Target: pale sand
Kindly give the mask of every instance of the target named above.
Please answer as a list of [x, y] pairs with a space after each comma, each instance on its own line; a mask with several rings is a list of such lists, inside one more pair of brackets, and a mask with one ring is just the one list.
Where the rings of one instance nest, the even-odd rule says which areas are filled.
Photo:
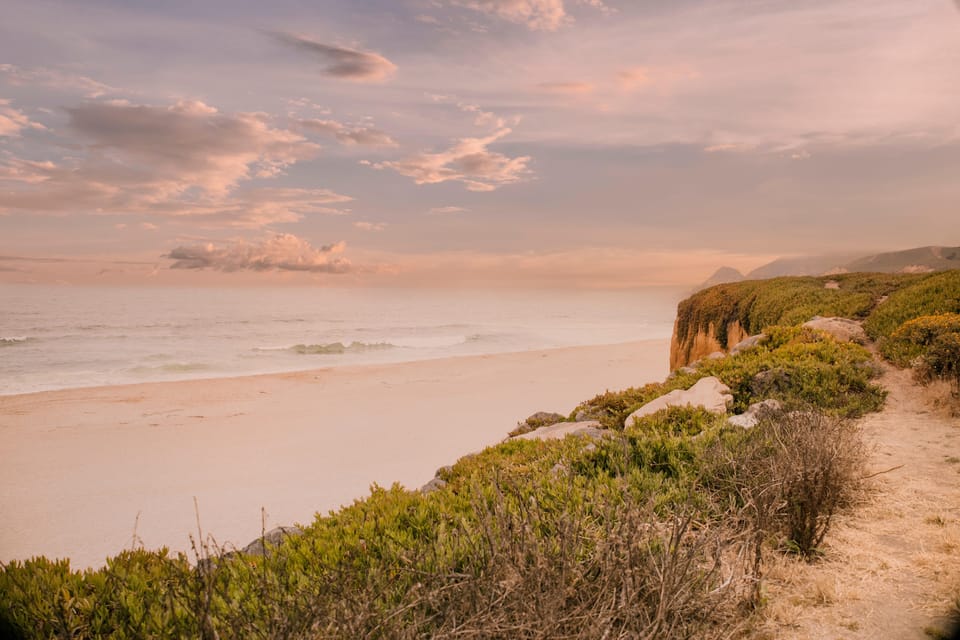
[[242, 546], [261, 533], [261, 506], [267, 510], [267, 526], [312, 521], [314, 512], [325, 512], [366, 494], [372, 482], [418, 488], [433, 476], [435, 469], [502, 439], [517, 422], [538, 409], [566, 413], [594, 394], [663, 379], [667, 372], [668, 340], [655, 340], [623, 344], [456, 358], [400, 364], [332, 368], [285, 374], [77, 389], [0, 397], [0, 559], [6, 561], [40, 555], [71, 558], [74, 567], [102, 565], [104, 558], [129, 546], [138, 512], [138, 535], [148, 549], [165, 545], [181, 551], [189, 547], [188, 533], [196, 531], [193, 498], [198, 498], [203, 529], [221, 542]]

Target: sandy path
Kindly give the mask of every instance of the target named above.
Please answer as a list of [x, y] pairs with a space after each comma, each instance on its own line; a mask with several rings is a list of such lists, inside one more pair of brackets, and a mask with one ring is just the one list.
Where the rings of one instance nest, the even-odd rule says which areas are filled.
[[269, 526], [311, 521], [313, 516], [364, 495], [373, 481], [388, 487], [394, 480], [414, 489], [431, 479], [436, 468], [503, 439], [517, 421], [538, 410], [570, 412], [578, 402], [601, 392], [662, 379], [666, 373], [668, 341], [656, 340], [633, 343], [466, 357], [408, 363], [334, 368], [285, 374], [77, 389], [0, 397], [0, 560], [21, 559], [37, 554], [71, 558], [76, 566], [97, 565], [129, 544], [135, 520], [140, 512], [138, 533], [148, 549], [164, 545], [184, 550], [194, 526], [193, 496], [198, 498], [203, 526], [220, 541], [244, 545], [260, 534], [260, 506], [266, 508]]
[[772, 637], [793, 640], [810, 639], [849, 640], [859, 639], [930, 640], [924, 631], [949, 609], [960, 588], [960, 420], [932, 411], [922, 389], [913, 383], [910, 373], [885, 365], [881, 383], [890, 391], [885, 409], [862, 420], [867, 440], [875, 445], [869, 469], [874, 472], [902, 465], [899, 469], [875, 477], [868, 504], [839, 519], [825, 541], [826, 560], [810, 566], [787, 560], [776, 560], [769, 569], [768, 594]]

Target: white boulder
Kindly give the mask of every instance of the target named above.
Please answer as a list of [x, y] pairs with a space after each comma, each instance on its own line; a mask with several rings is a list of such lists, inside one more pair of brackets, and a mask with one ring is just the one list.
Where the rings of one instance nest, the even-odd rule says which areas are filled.
[[552, 425], [541, 427], [535, 430], [515, 436], [510, 439], [537, 440], [544, 440], [561, 439], [569, 435], [574, 435], [592, 437], [601, 437], [605, 432], [598, 421], [593, 420], [581, 422], [563, 422]]
[[768, 399], [757, 403], [751, 404], [747, 410], [742, 414], [731, 416], [728, 420], [729, 424], [746, 429], [756, 426], [765, 413], [781, 410], [781, 405], [776, 399]]
[[814, 318], [803, 324], [803, 326], [823, 331], [831, 335], [841, 342], [854, 342], [860, 344], [866, 344], [867, 340], [867, 336], [861, 325], [857, 322], [849, 319], [837, 317], [825, 317], [815, 316]]
[[702, 378], [687, 390], [674, 390], [647, 403], [628, 416], [624, 424], [625, 428], [632, 426], [635, 420], [654, 413], [668, 407], [698, 406], [715, 413], [726, 413], [728, 405], [733, 399], [729, 388], [716, 377], [711, 376]]

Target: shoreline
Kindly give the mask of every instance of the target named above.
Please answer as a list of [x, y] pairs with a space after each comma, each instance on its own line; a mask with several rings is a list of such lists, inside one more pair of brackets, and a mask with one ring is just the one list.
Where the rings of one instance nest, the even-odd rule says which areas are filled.
[[668, 338], [617, 344], [453, 357], [384, 364], [347, 365], [290, 372], [64, 389], [0, 396], [0, 447], [11, 461], [0, 470], [0, 507], [8, 518], [0, 531], [0, 560], [25, 559], [32, 556], [70, 557], [74, 567], [101, 566], [105, 557], [129, 547], [134, 531], [148, 549], [167, 545], [175, 551], [188, 549], [188, 533], [197, 531], [192, 497], [198, 498], [201, 526], [222, 544], [244, 545], [261, 532], [261, 505], [267, 510], [266, 528], [282, 524], [309, 523], [316, 512], [324, 513], [366, 495], [372, 483], [418, 488], [432, 477], [435, 469], [504, 439], [516, 422], [539, 409], [569, 413], [576, 404], [601, 392], [662, 380], [667, 373]]
[[516, 355], [531, 353], [558, 352], [570, 350], [614, 347], [666, 341], [670, 343], [670, 336], [661, 338], [647, 338], [622, 342], [615, 342], [520, 350], [498, 351], [489, 353], [449, 355], [437, 357], [431, 356], [407, 360], [393, 360], [340, 364], [331, 364], [311, 367], [270, 371], [212, 375], [164, 380], [149, 380], [73, 386], [9, 393], [0, 392], [0, 401], [43, 394], [56, 394], [74, 391], [91, 391], [99, 389], [112, 389], [124, 387], [163, 385], [196, 382], [205, 382], [251, 378], [307, 374], [337, 370], [360, 370], [370, 367], [381, 367], [400, 366], [428, 362], [441, 362]]

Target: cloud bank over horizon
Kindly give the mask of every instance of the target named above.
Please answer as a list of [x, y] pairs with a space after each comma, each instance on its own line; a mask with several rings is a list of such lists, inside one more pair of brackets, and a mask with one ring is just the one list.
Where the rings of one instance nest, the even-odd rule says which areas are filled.
[[173, 261], [169, 268], [176, 269], [212, 269], [229, 272], [246, 270], [263, 271], [271, 270], [334, 273], [347, 273], [351, 268], [350, 261], [337, 255], [345, 249], [345, 243], [340, 242], [315, 248], [307, 241], [290, 234], [278, 234], [253, 242], [241, 239], [225, 244], [204, 243], [178, 246], [162, 257]]

